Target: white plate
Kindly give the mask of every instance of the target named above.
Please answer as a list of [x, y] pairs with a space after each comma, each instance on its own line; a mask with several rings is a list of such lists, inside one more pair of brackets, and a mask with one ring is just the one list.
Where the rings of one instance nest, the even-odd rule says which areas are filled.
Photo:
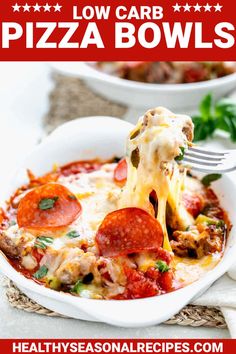
[[199, 103], [206, 94], [212, 93], [214, 99], [218, 99], [229, 93], [236, 88], [236, 73], [220, 78], [202, 82], [185, 84], [153, 84], [137, 82], [123, 79], [104, 73], [95, 69], [85, 62], [56, 62], [49, 64], [56, 70], [66, 75], [82, 78], [86, 83], [94, 92], [111, 100], [131, 107], [140, 108], [144, 110], [161, 105], [178, 112], [188, 112], [195, 111]]
[[[160, 296], [143, 299], [119, 301], [109, 300], [95, 300], [79, 298], [61, 292], [57, 292], [39, 285], [20, 274], [9, 264], [4, 255], [0, 253], [0, 267], [2, 272], [16, 283], [19, 288], [31, 298], [40, 304], [50, 309], [70, 317], [103, 322], [119, 326], [130, 327], [140, 327], [160, 323], [170, 318], [194, 298], [198, 296], [204, 291], [218, 278], [226, 272], [235, 261], [236, 247], [235, 226], [231, 231], [223, 259], [213, 270], [209, 272], [200, 280], [184, 288], [171, 293]], [[32, 151], [21, 165], [14, 177], [10, 182], [5, 196], [6, 198], [19, 186], [26, 182], [26, 168], [30, 168], [39, 175], [51, 170], [53, 163], [63, 164], [76, 160], [100, 157], [104, 159], [124, 155], [125, 140], [132, 126], [131, 124], [118, 119], [106, 117], [92, 117], [77, 120], [64, 124], [53, 133]], [[234, 183], [225, 175], [223, 178], [214, 183], [214, 187], [223, 207], [227, 210], [232, 221], [236, 220], [236, 192]]]

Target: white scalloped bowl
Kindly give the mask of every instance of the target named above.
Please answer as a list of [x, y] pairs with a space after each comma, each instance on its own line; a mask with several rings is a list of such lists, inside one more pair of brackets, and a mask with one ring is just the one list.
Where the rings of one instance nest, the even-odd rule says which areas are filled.
[[[236, 247], [235, 226], [232, 227], [224, 255], [220, 263], [211, 271], [198, 281], [184, 288], [171, 293], [160, 296], [142, 299], [117, 301], [111, 300], [97, 300], [80, 298], [61, 292], [57, 292], [39, 285], [17, 272], [9, 263], [0, 251], [0, 270], [8, 277], [13, 280], [26, 295], [47, 308], [67, 316], [79, 319], [104, 322], [114, 325], [128, 327], [137, 327], [158, 324], [168, 319], [208, 288], [213, 282], [227, 271], [235, 261]], [[5, 196], [6, 199], [19, 186], [26, 182], [26, 168], [30, 168], [39, 175], [51, 170], [53, 163], [64, 164], [76, 160], [97, 158], [108, 159], [115, 155], [121, 157], [124, 153], [125, 140], [132, 126], [131, 124], [114, 118], [106, 117], [90, 117], [73, 121], [63, 125], [55, 131], [31, 152], [19, 168], [13, 179], [9, 183]], [[236, 220], [236, 193], [234, 183], [225, 176], [214, 184], [214, 189], [220, 199], [222, 206], [227, 210], [232, 221]]]

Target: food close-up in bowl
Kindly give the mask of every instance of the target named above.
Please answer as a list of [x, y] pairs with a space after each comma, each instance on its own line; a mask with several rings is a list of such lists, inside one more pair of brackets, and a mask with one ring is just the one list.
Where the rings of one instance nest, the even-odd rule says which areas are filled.
[[33, 170], [28, 169], [28, 183], [19, 186], [9, 198], [0, 212], [0, 249], [6, 256], [12, 267], [29, 279], [47, 288], [82, 298], [114, 300], [129, 300], [163, 295], [183, 288], [202, 278], [218, 264], [223, 256], [232, 223], [210, 184], [221, 175], [197, 177], [183, 160], [185, 154], [193, 144], [194, 128], [191, 118], [186, 115], [177, 115], [161, 106], [146, 112], [140, 119], [123, 142], [126, 152], [125, 156], [112, 156], [105, 160], [94, 154], [94, 159], [80, 158], [64, 165], [55, 165], [44, 175], [35, 175]]
[[223, 77], [232, 74], [236, 72], [236, 62], [158, 62], [140, 62], [137, 61], [133, 62], [97, 62], [95, 65], [96, 68], [108, 74], [116, 76], [120, 78], [138, 82], [157, 84], [172, 84], [193, 83], [211, 80]]

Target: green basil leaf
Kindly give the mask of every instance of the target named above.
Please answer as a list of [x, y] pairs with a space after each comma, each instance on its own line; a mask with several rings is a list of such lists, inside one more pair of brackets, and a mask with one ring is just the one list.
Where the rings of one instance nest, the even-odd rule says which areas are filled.
[[156, 267], [159, 271], [163, 273], [168, 271], [170, 268], [165, 261], [160, 260], [156, 262]]
[[211, 95], [207, 95], [200, 104], [199, 108], [200, 114], [193, 117], [193, 122], [195, 127], [194, 132], [194, 142], [207, 139], [209, 137], [211, 137], [216, 129], [222, 130], [230, 134], [230, 139], [234, 142], [236, 142], [236, 103], [231, 99], [226, 98], [219, 100], [213, 107]]
[[230, 133], [231, 127], [230, 128], [228, 120], [226, 116], [222, 116], [218, 118], [217, 121], [216, 125], [217, 129], [223, 130], [224, 131]]
[[33, 277], [37, 279], [41, 279], [46, 276], [48, 272], [48, 268], [44, 265], [40, 267], [38, 271], [33, 274]]
[[212, 184], [211, 183], [221, 178], [222, 176], [221, 174], [213, 173], [214, 174], [209, 174], [203, 177], [201, 181], [204, 186], [208, 187]]
[[67, 237], [72, 239], [75, 238], [80, 237], [80, 234], [76, 231], [75, 230], [68, 232], [66, 235]]
[[194, 124], [194, 142], [195, 142], [199, 141], [204, 140], [208, 137], [208, 133], [206, 127], [204, 122], [203, 124], [201, 117], [193, 117], [192, 120]]
[[38, 237], [37, 236], [36, 241], [34, 246], [37, 248], [46, 249], [48, 245], [52, 244], [54, 240], [52, 237], [40, 236], [42, 237]]
[[59, 197], [57, 196], [53, 198], [44, 198], [40, 200], [39, 205], [38, 204], [39, 209], [44, 210], [52, 209], [54, 207], [55, 203], [58, 199]]
[[235, 142], [236, 140], [236, 121], [232, 119], [231, 120], [228, 116], [228, 120], [226, 117], [225, 120], [227, 120], [230, 127], [230, 136], [232, 141]]
[[46, 249], [47, 247], [44, 243], [38, 242], [37, 241], [34, 245], [34, 247], [42, 249]]
[[232, 141], [236, 141], [236, 105], [234, 102], [230, 101], [227, 99], [223, 99], [218, 102], [216, 106], [217, 124], [217, 128], [225, 131], [230, 133], [230, 137]]
[[202, 140], [206, 140], [207, 138], [212, 136], [216, 128], [216, 121], [212, 120], [208, 120], [207, 122], [204, 122], [201, 117], [194, 117], [192, 118], [194, 125], [194, 142], [200, 141]]
[[211, 94], [208, 94], [202, 101], [200, 104], [199, 109], [203, 120], [206, 121], [211, 117], [212, 100], [212, 98]]
[[37, 238], [38, 240], [43, 241], [49, 243], [53, 243], [53, 238], [48, 236], [41, 236]]
[[235, 101], [232, 100], [227, 98], [226, 98], [219, 100], [216, 104], [215, 108], [215, 112], [217, 116], [227, 115], [232, 117], [236, 117], [236, 106]]

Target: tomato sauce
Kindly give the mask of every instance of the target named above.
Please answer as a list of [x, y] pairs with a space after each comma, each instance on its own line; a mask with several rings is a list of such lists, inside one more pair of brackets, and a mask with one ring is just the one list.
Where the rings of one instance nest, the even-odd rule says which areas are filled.
[[28, 279], [34, 280], [33, 281], [36, 283], [40, 285], [45, 285], [45, 283], [33, 277], [33, 275], [39, 268], [39, 263], [38, 265], [35, 269], [31, 270], [28, 270], [21, 266], [18, 259], [8, 258], [9, 263], [13, 266], [16, 271], [20, 273]]

